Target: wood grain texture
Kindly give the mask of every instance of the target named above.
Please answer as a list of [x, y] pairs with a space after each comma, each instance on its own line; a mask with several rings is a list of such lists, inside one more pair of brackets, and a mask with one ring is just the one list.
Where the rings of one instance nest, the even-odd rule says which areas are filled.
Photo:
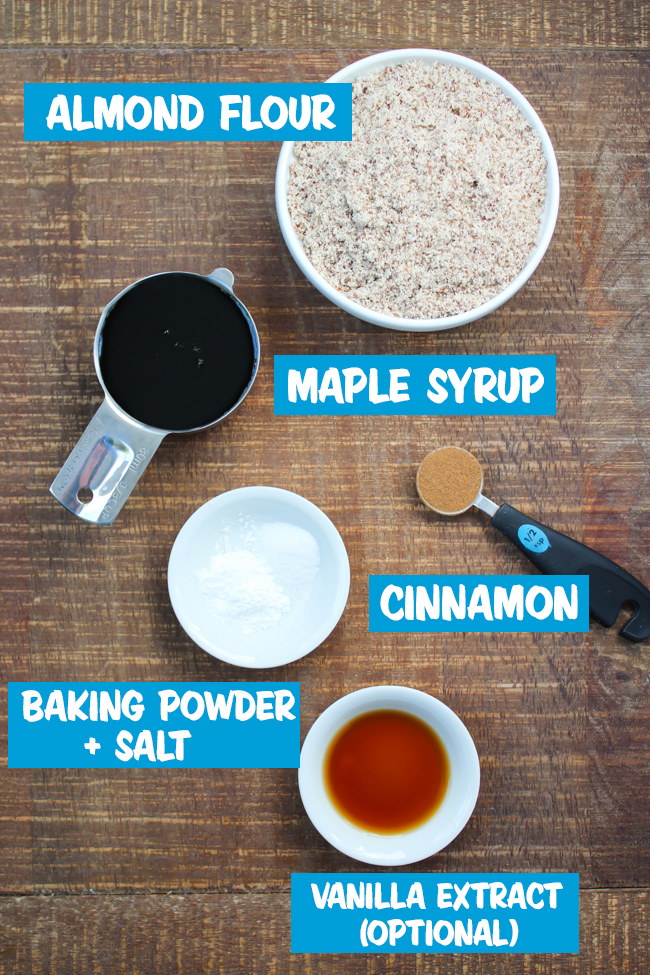
[[[0, 975], [29, 972], [34, 975], [64, 972], [68, 975], [103, 975], [108, 972], [135, 975], [227, 975], [241, 971], [251, 975], [328, 975], [332, 972], [344, 972], [348, 975], [432, 975], [503, 975], [504, 956], [475, 958], [470, 955], [291, 955], [289, 934], [285, 920], [289, 912], [289, 899], [286, 894], [198, 895], [183, 896], [104, 896], [4, 898], [0, 904]], [[584, 892], [581, 901], [581, 951], [579, 955], [507, 956], [508, 975], [582, 975], [614, 975], [646, 972], [648, 893], [595, 890]]]
[[[0, 122], [0, 267], [4, 310], [0, 360], [6, 432], [0, 474], [0, 571], [5, 599], [0, 662], [2, 679], [242, 680], [246, 673], [208, 657], [183, 634], [168, 604], [164, 569], [179, 526], [200, 503], [221, 491], [253, 483], [273, 484], [303, 493], [331, 515], [347, 543], [352, 566], [351, 597], [340, 625], [320, 649], [303, 660], [255, 678], [301, 680], [303, 731], [338, 696], [363, 685], [392, 682], [417, 686], [442, 698], [466, 720], [481, 755], [483, 779], [477, 811], [458, 840], [422, 868], [434, 870], [579, 870], [583, 889], [583, 955], [515, 958], [509, 972], [635, 974], [643, 970], [640, 925], [648, 882], [648, 653], [593, 625], [589, 635], [379, 635], [367, 633], [367, 575], [376, 571], [527, 572], [530, 565], [475, 514], [444, 522], [417, 501], [413, 475], [422, 456], [439, 443], [458, 443], [476, 451], [486, 465], [486, 491], [599, 548], [647, 581], [650, 530], [648, 432], [648, 180], [644, 109], [649, 90], [646, 52], [647, 10], [635, 3], [576, 4], [516, 3], [354, 4], [346, 28], [341, 4], [210, 4], [3, 3], [13, 49], [0, 50], [3, 80]], [[319, 81], [359, 56], [402, 43], [455, 47], [500, 71], [522, 90], [543, 118], [558, 153], [562, 185], [560, 219], [548, 255], [525, 289], [488, 319], [438, 335], [406, 335], [373, 328], [332, 307], [300, 276], [277, 231], [272, 192], [276, 144], [23, 144], [22, 85], [24, 81], [238, 81]], [[8, 929], [0, 972], [314, 972], [380, 972], [388, 959], [291, 958], [288, 953], [287, 890], [291, 871], [353, 870], [357, 865], [328, 847], [304, 817], [293, 771], [180, 770], [16, 771], [0, 768], [0, 894], [0, 910]], [[92, 365], [92, 340], [99, 311], [121, 287], [144, 274], [173, 268], [206, 271], [226, 264], [261, 331], [262, 361], [258, 381], [241, 411], [218, 430], [166, 440], [113, 528], [95, 531], [58, 508], [46, 489], [101, 398]], [[558, 415], [538, 418], [293, 418], [272, 416], [272, 356], [277, 353], [555, 353], [558, 367]], [[475, 961], [456, 959], [390, 959], [390, 971], [475, 972]], [[259, 922], [264, 933], [252, 949], [249, 929]], [[501, 970], [482, 958], [481, 972]]]
[[217, 47], [319, 50], [331, 47], [430, 47], [452, 49], [468, 46], [485, 49], [501, 46], [508, 49], [571, 48], [646, 48], [650, 40], [650, 17], [647, 6], [637, 0], [497, 0], [351, 0], [196, 0], [192, 5], [175, 0], [119, 0], [109, 3], [99, 0], [5, 0], [0, 8], [5, 20], [2, 36], [8, 45], [91, 46], [158, 48], [174, 47], [205, 48]]

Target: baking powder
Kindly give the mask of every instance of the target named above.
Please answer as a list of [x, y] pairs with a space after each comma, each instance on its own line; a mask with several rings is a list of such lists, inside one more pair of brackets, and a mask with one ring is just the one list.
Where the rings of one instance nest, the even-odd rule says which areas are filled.
[[320, 553], [317, 541], [309, 532], [288, 522], [261, 522], [240, 514], [238, 519], [222, 527], [208, 566], [196, 573], [201, 592], [214, 614], [247, 634], [274, 627], [302, 609], [309, 598], [320, 564]]

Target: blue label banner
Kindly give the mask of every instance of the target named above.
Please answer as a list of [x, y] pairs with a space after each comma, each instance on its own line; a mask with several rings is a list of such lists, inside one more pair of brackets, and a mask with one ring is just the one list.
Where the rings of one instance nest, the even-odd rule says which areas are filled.
[[500, 356], [352, 355], [275, 355], [274, 401], [275, 415], [554, 415], [556, 411], [556, 356]]
[[295, 953], [579, 953], [579, 874], [566, 873], [524, 873], [410, 874], [364, 873], [318, 874], [292, 874], [291, 895], [291, 951]]
[[201, 683], [12, 682], [8, 683], [8, 767], [13, 768], [111, 768], [134, 767], [241, 768], [299, 768], [299, 683]]
[[352, 137], [352, 96], [350, 83], [296, 84], [114, 84], [26, 83], [24, 87], [24, 140], [29, 141], [265, 141], [290, 140], [313, 141], [350, 141]]
[[589, 576], [577, 575], [370, 575], [369, 580], [369, 632], [587, 632], [589, 628]]

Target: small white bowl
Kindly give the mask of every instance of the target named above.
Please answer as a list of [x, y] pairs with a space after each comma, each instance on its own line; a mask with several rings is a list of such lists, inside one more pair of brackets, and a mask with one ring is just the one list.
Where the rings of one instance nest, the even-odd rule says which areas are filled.
[[[463, 829], [475, 807], [480, 785], [480, 767], [475, 745], [467, 729], [458, 716], [439, 700], [419, 690], [402, 686], [372, 686], [353, 692], [337, 700], [318, 717], [308, 733], [301, 750], [299, 777], [299, 789], [306, 812], [318, 832], [333, 846], [348, 856], [365, 863], [388, 866], [394, 866], [413, 863], [431, 856], [447, 846]], [[324, 776], [324, 763], [329, 745], [339, 730], [352, 719], [367, 712], [386, 709], [408, 712], [428, 724], [441, 739], [449, 757], [450, 780], [442, 803], [427, 822], [409, 831], [393, 834], [377, 834], [355, 825], [340, 814], [328, 796]]]
[[442, 63], [466, 69], [480, 79], [496, 83], [518, 108], [539, 137], [547, 163], [547, 192], [537, 243], [519, 274], [493, 299], [465, 312], [441, 318], [427, 319], [411, 319], [385, 314], [368, 308], [351, 299], [328, 283], [310, 261], [294, 228], [287, 204], [287, 192], [294, 142], [283, 142], [277, 165], [275, 187], [276, 208], [281, 231], [288, 248], [300, 269], [316, 288], [333, 303], [357, 318], [394, 330], [421, 332], [444, 330], [463, 325], [489, 314], [506, 302], [526, 283], [541, 261], [549, 245], [556, 223], [559, 206], [559, 175], [556, 157], [548, 133], [536, 112], [520, 92], [499, 74], [476, 61], [450, 52], [418, 48], [387, 51], [354, 62], [331, 76], [327, 82], [350, 82], [377, 69], [415, 59], [430, 63]]
[[[274, 487], [252, 486], [229, 491], [212, 499], [195, 511], [182, 527], [171, 550], [168, 568], [168, 588], [173, 609], [181, 625], [190, 638], [211, 655], [234, 665], [251, 668], [275, 667], [294, 661], [306, 655], [322, 643], [335, 627], [346, 605], [350, 581], [349, 561], [343, 540], [333, 523], [316, 505], [295, 493]], [[320, 563], [308, 600], [296, 611], [291, 611], [272, 626], [247, 633], [239, 626], [216, 615], [201, 590], [196, 573], [208, 566], [225, 525], [248, 518], [258, 523], [287, 522], [307, 531], [316, 539], [320, 552]]]

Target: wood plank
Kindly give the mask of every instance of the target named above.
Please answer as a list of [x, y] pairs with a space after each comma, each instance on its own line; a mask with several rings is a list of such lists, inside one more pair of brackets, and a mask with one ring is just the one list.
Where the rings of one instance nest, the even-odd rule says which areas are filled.
[[[643, 57], [634, 56], [493, 53], [489, 62], [520, 86], [540, 110], [559, 152], [563, 197], [559, 227], [547, 257], [525, 290], [487, 320], [436, 336], [389, 333], [348, 317], [325, 302], [301, 276], [278, 237], [271, 188], [277, 149], [273, 144], [53, 145], [21, 143], [20, 86], [24, 80], [103, 78], [110, 72], [143, 79], [325, 78], [342, 59], [335, 53], [267, 58], [244, 52], [98, 53], [90, 63], [84, 53], [6, 53], [2, 162], [8, 181], [1, 206], [7, 232], [0, 246], [6, 311], [11, 327], [5, 334], [7, 395], [16, 408], [5, 460], [24, 485], [22, 535], [3, 538], [8, 564], [29, 546], [29, 660], [22, 657], [6, 676], [120, 680], [242, 679], [242, 672], [212, 659], [185, 638], [168, 604], [164, 568], [174, 536], [194, 507], [222, 490], [256, 482], [297, 490], [322, 506], [340, 527], [349, 549], [353, 575], [349, 606], [336, 632], [310, 657], [258, 678], [302, 680], [304, 729], [337, 695], [366, 684], [393, 682], [416, 685], [441, 697], [463, 716], [475, 736], [484, 767], [478, 810], [463, 835], [435, 860], [435, 869], [579, 869], [586, 883], [640, 885], [648, 875], [643, 843], [647, 822], [641, 798], [647, 788], [647, 653], [596, 627], [586, 637], [374, 635], [366, 631], [366, 575], [380, 571], [526, 572], [529, 564], [475, 516], [444, 522], [427, 513], [415, 498], [414, 473], [421, 456], [438, 443], [459, 442], [477, 451], [487, 466], [487, 491], [594, 543], [643, 577], [648, 535], [647, 397], [641, 395], [640, 350], [648, 348], [640, 267], [648, 260], [642, 194], [647, 191], [642, 113], [647, 86]], [[11, 773], [4, 795], [4, 871], [11, 890], [282, 890], [289, 870], [349, 869], [350, 862], [327, 847], [303, 817], [292, 772], [125, 771]], [[215, 431], [165, 442], [116, 525], [106, 532], [89, 529], [53, 504], [46, 487], [100, 399], [90, 349], [101, 306], [126, 283], [146, 273], [171, 267], [206, 270], [221, 263], [234, 268], [239, 292], [260, 326], [263, 354], [260, 378], [240, 414]], [[342, 352], [550, 353], [558, 356], [558, 414], [548, 418], [273, 418], [272, 409], [273, 353]], [[11, 811], [23, 809], [30, 827], [20, 835]]]
[[[376, 975], [389, 971], [395, 975], [435, 973], [442, 975], [476, 972], [479, 964], [482, 975], [502, 975], [505, 957], [481, 955], [480, 960], [468, 955], [294, 955], [290, 954], [289, 895], [197, 895], [185, 896], [87, 896], [3, 898], [0, 902], [0, 975], [48, 975], [57, 971], [69, 975], [106, 975], [117, 972], [133, 975], [184, 975], [207, 972], [216, 975], [327, 975], [335, 970], [351, 975]], [[508, 975], [635, 975], [646, 970], [647, 919], [650, 896], [647, 891], [586, 890], [581, 893], [581, 952], [577, 955], [507, 955]]]
[[[438, 443], [457, 442], [477, 451], [487, 466], [486, 491], [594, 544], [646, 580], [650, 523], [648, 443], [648, 302], [641, 269], [648, 266], [646, 132], [648, 7], [623, 0], [559, 2], [358, 3], [149, 4], [55, 3], [4, 3], [6, 42], [22, 49], [2, 50], [0, 265], [5, 329], [0, 336], [3, 399], [10, 408], [0, 470], [0, 576], [5, 596], [0, 663], [2, 679], [243, 680], [247, 673], [211, 659], [185, 638], [167, 602], [165, 566], [174, 535], [195, 507], [221, 490], [263, 482], [299, 491], [323, 507], [342, 530], [352, 561], [352, 590], [345, 616], [322, 648], [303, 660], [255, 678], [302, 681], [303, 733], [321, 710], [344, 692], [372, 683], [410, 683], [442, 698], [463, 716], [477, 742], [484, 777], [477, 810], [462, 836], [421, 870], [578, 870], [586, 887], [648, 887], [648, 654], [595, 626], [587, 636], [376, 635], [366, 632], [367, 574], [381, 571], [526, 572], [530, 565], [475, 516], [444, 522], [424, 511], [415, 494], [414, 473], [421, 456]], [[525, 290], [487, 320], [440, 335], [407, 335], [375, 329], [330, 306], [300, 275], [280, 239], [273, 206], [274, 144], [23, 144], [22, 85], [25, 81], [321, 80], [346, 63], [380, 48], [405, 44], [452, 47], [484, 61], [518, 85], [542, 115], [558, 152], [562, 184], [561, 219], [548, 255]], [[365, 869], [326, 846], [303, 814], [293, 771], [17, 771], [0, 771], [0, 973], [281, 973], [474, 972], [475, 959], [289, 955], [287, 890], [290, 872]], [[71, 518], [46, 494], [49, 483], [100, 399], [92, 364], [92, 335], [101, 308], [123, 285], [144, 274], [175, 267], [205, 271], [227, 264], [261, 331], [263, 357], [259, 380], [242, 410], [218, 431], [166, 441], [113, 529], [97, 532]], [[558, 356], [558, 416], [543, 418], [274, 418], [272, 410], [272, 356], [276, 353], [538, 353]], [[582, 955], [512, 957], [507, 964], [512, 975], [636, 975], [646, 968], [647, 890], [582, 891]], [[502, 972], [502, 960], [481, 958], [481, 973]]]
[[641, 0], [490, 0], [402, 0], [398, 3], [382, 3], [375, 0], [248, 0], [244, 3], [233, 0], [218, 3], [200, 0], [188, 6], [171, 0], [104, 3], [100, 0], [37, 0], [6, 0], [3, 6], [5, 43], [16, 45], [137, 47], [146, 48], [276, 48], [286, 52], [363, 46], [377, 50], [402, 47], [431, 47], [462, 51], [467, 47], [490, 49], [496, 46], [509, 49], [622, 48], [646, 48], [650, 40], [650, 15]]

